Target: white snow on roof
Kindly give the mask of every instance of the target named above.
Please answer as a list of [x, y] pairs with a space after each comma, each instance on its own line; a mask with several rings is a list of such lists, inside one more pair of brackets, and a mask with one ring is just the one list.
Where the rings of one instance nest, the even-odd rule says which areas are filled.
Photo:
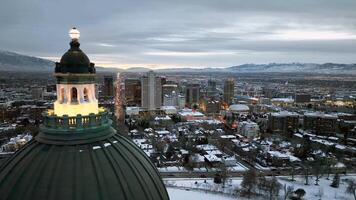
[[93, 150], [100, 149], [102, 147], [100, 146], [93, 146], [92, 148]]
[[207, 154], [209, 155], [204, 155], [204, 156], [208, 161], [212, 162], [216, 161], [220, 161], [222, 160], [213, 154]]
[[340, 162], [339, 162], [333, 166], [336, 168], [345, 168], [346, 167], [345, 164], [344, 164]]
[[247, 105], [241, 104], [234, 104], [230, 106], [229, 109], [230, 111], [239, 112], [244, 112], [249, 111], [249, 107]]
[[279, 151], [268, 151], [269, 154], [273, 157], [288, 159], [293, 162], [296, 161], [300, 161], [300, 159], [292, 155], [285, 153], [283, 153]]
[[199, 149], [207, 151], [215, 150], [219, 149], [217, 147], [211, 144], [203, 144], [201, 145], [196, 145], [196, 148]]
[[311, 117], [315, 117], [326, 118], [335, 119], [339, 117], [335, 114], [327, 114], [323, 112], [308, 112], [303, 114], [305, 115], [303, 116]]
[[335, 148], [343, 150], [347, 148], [343, 145], [337, 144], [335, 147]]
[[234, 135], [221, 135], [220, 137], [224, 139], [236, 139], [236, 136]]
[[161, 106], [161, 110], [177, 110], [175, 106]]
[[278, 117], [284, 117], [291, 116], [298, 117], [298, 113], [286, 111], [280, 111], [282, 112], [277, 112], [271, 113], [271, 116]]
[[291, 98], [272, 98], [271, 101], [274, 102], [281, 102], [288, 103], [292, 103], [295, 101]]
[[203, 117], [206, 116], [202, 113], [198, 111], [194, 111], [191, 109], [189, 109], [185, 108], [178, 112], [179, 115], [184, 116], [190, 116], [199, 117]]
[[192, 161], [195, 162], [205, 162], [204, 158], [205, 157], [198, 154], [194, 154], [192, 157]]
[[104, 143], [104, 147], [107, 147], [111, 145], [111, 143]]
[[164, 120], [171, 120], [171, 118], [167, 115], [163, 117], [156, 116], [155, 119], [155, 121]]
[[335, 145], [335, 143], [327, 141], [327, 140], [312, 138], [309, 140], [320, 143], [321, 144], [328, 145], [326, 146], [331, 146]]
[[155, 132], [160, 135], [165, 135], [170, 134], [170, 132], [166, 130], [156, 130]]

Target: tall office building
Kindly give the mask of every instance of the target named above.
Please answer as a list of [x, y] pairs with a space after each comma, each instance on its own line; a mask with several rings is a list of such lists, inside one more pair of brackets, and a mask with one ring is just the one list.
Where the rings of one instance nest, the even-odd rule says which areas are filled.
[[105, 97], [113, 97], [114, 95], [114, 84], [113, 77], [111, 76], [104, 76], [104, 80], [103, 95]]
[[211, 97], [215, 96], [217, 92], [216, 85], [216, 81], [211, 79], [208, 80], [207, 93], [207, 97]]
[[149, 110], [154, 110], [159, 109], [162, 104], [162, 81], [160, 77], [157, 77], [155, 73], [152, 70], [147, 73], [147, 76], [142, 77], [141, 82], [142, 90], [141, 94], [142, 100], [141, 99], [142, 108]]
[[225, 103], [230, 104], [233, 102], [234, 96], [234, 79], [230, 78], [228, 79], [226, 79], [224, 83], [224, 90], [223, 99]]
[[177, 84], [173, 83], [167, 84], [168, 83], [162, 85], [162, 102], [164, 101], [164, 97], [168, 95], [171, 95], [173, 92], [177, 94], [179, 93], [179, 89]]
[[45, 88], [39, 87], [35, 87], [31, 88], [31, 91], [32, 99], [37, 100], [41, 100], [43, 99], [44, 89]]
[[117, 121], [121, 123], [124, 122], [125, 116], [124, 107], [125, 103], [124, 94], [124, 82], [125, 78], [123, 74], [118, 72], [115, 85], [115, 114]]
[[200, 94], [200, 85], [198, 84], [187, 84], [185, 88], [185, 94], [186, 104], [190, 105], [199, 102]]
[[125, 102], [126, 106], [135, 106], [140, 107], [142, 98], [141, 97], [142, 93], [141, 88], [141, 80], [138, 78], [129, 78], [125, 79]]

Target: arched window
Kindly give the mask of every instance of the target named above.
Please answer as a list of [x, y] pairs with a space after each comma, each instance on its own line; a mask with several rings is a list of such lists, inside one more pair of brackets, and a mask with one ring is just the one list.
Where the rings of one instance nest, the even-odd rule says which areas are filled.
[[64, 88], [61, 88], [60, 91], [60, 95], [59, 93], [60, 99], [59, 98], [61, 104], [62, 103], [64, 102], [64, 94], [65, 96], [64, 92]]
[[77, 90], [74, 86], [72, 89], [71, 87], [71, 103], [78, 103], [78, 97]]
[[89, 101], [89, 92], [87, 88], [84, 88], [84, 92], [83, 90], [84, 96], [84, 101], [87, 102]]

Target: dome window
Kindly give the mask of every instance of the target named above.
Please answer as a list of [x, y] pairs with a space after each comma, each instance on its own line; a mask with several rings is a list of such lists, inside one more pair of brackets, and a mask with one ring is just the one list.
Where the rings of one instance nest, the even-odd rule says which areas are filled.
[[89, 92], [87, 88], [84, 88], [84, 92], [83, 90], [84, 96], [84, 100], [85, 102], [89, 102]]
[[78, 103], [78, 97], [77, 90], [74, 86], [72, 89], [71, 87], [71, 103]]

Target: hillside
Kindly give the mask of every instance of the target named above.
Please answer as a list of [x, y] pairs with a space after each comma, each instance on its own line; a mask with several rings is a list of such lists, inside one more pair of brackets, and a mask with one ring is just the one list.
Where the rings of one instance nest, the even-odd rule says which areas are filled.
[[[0, 71], [15, 72], [19, 71], [20, 72], [53, 72], [55, 66], [55, 62], [48, 60], [31, 56], [24, 55], [12, 52], [6, 51], [0, 51]], [[122, 70], [115, 68], [110, 68], [98, 67], [97, 65], [96, 69], [100, 72], [117, 72]]]
[[24, 72], [31, 71], [53, 71], [55, 65], [53, 61], [48, 60], [30, 56], [23, 55], [11, 52], [5, 51], [0, 51], [0, 71], [26, 71]]

